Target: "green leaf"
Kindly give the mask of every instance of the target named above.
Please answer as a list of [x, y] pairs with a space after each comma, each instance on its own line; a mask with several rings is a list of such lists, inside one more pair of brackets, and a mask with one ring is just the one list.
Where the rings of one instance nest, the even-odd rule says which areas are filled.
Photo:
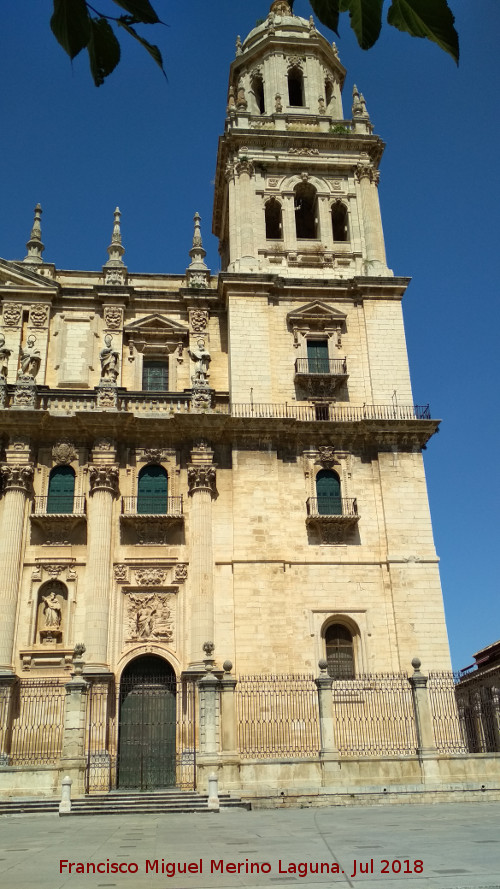
[[314, 12], [321, 22], [332, 30], [338, 35], [339, 5], [339, 0], [310, 0]]
[[120, 45], [114, 33], [112, 28], [106, 19], [102, 17], [98, 19], [91, 19], [91, 36], [87, 47], [89, 56], [90, 68], [95, 85], [99, 86], [103, 84], [105, 79], [114, 69], [120, 60]]
[[54, 0], [54, 11], [50, 21], [51, 28], [57, 40], [72, 59], [88, 44], [91, 32], [90, 19], [85, 0]]
[[128, 33], [142, 45], [151, 56], [160, 68], [166, 80], [166, 73], [164, 69], [162, 56], [160, 50], [156, 45], [152, 45], [138, 34], [122, 16], [117, 21], [119, 25], [125, 29]]
[[382, 9], [384, 0], [340, 0], [340, 12], [349, 11], [351, 26], [356, 35], [359, 44], [362, 49], [367, 50], [376, 42], [379, 36], [382, 24]]
[[400, 30], [408, 32], [412, 36], [426, 38], [436, 43], [444, 50], [450, 54], [458, 64], [459, 54], [459, 44], [458, 35], [454, 27], [454, 16], [446, 0], [393, 0], [388, 12], [388, 22]]
[[159, 23], [160, 20], [157, 14], [148, 0], [114, 0], [115, 3], [128, 12], [139, 22], [150, 24]]

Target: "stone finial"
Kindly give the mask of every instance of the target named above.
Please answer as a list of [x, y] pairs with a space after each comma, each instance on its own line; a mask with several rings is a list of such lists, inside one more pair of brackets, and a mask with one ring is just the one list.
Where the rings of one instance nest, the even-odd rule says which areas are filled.
[[203, 287], [208, 286], [209, 280], [210, 272], [204, 260], [206, 253], [203, 247], [201, 232], [201, 217], [197, 211], [194, 216], [194, 232], [191, 250], [189, 252], [192, 261], [186, 271], [187, 279], [187, 286]]
[[358, 117], [369, 118], [366, 106], [366, 102], [363, 95], [359, 93], [356, 85], [354, 85], [353, 90], [352, 117]]
[[41, 221], [42, 209], [40, 204], [38, 203], [34, 210], [34, 221], [29, 240], [26, 244], [28, 252], [23, 261], [25, 263], [35, 265], [39, 265], [43, 263], [42, 254], [45, 248], [41, 240]]
[[109, 257], [108, 261], [104, 264], [103, 268], [105, 275], [105, 283], [112, 285], [122, 285], [126, 283], [126, 279], [127, 269], [122, 257], [125, 252], [122, 242], [120, 223], [121, 212], [117, 206], [114, 212], [114, 222], [111, 242], [107, 250]]
[[240, 55], [242, 52], [242, 44], [240, 35], [238, 35], [236, 39], [236, 55]]

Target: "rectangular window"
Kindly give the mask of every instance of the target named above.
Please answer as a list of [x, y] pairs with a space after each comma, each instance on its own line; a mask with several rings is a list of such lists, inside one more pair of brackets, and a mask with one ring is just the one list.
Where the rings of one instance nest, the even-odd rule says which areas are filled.
[[168, 361], [156, 361], [148, 360], [143, 362], [142, 389], [145, 391], [168, 391], [169, 380], [168, 371]]
[[308, 340], [307, 343], [308, 370], [310, 374], [329, 374], [328, 340]]

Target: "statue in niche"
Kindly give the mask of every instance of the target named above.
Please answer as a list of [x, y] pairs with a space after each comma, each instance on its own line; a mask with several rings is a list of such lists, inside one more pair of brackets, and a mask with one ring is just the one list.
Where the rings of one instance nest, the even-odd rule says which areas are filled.
[[54, 591], [52, 589], [47, 596], [42, 598], [43, 605], [44, 623], [46, 628], [58, 629], [61, 625], [62, 613], [61, 605]]
[[100, 351], [101, 375], [101, 379], [115, 383], [118, 376], [119, 354], [117, 351], [112, 348], [112, 339], [111, 335], [107, 334], [104, 339], [105, 344], [104, 348]]
[[28, 337], [27, 343], [25, 348], [21, 347], [20, 368], [18, 376], [28, 378], [35, 379], [40, 369], [41, 361], [41, 355], [39, 350], [35, 348], [36, 337], [32, 335]]
[[8, 362], [11, 352], [12, 351], [5, 347], [5, 336], [0, 332], [0, 380], [7, 380], [8, 370]]
[[192, 377], [192, 381], [194, 385], [198, 384], [207, 385], [209, 376], [209, 367], [211, 360], [210, 354], [205, 347], [205, 340], [200, 338], [197, 342], [197, 349], [189, 349], [190, 356], [195, 363], [195, 372]]

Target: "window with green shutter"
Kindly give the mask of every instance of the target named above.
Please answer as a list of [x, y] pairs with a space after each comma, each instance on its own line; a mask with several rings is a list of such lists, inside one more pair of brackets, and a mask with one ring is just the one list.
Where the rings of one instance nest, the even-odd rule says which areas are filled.
[[138, 485], [137, 510], [137, 514], [166, 514], [168, 510], [168, 478], [167, 473], [163, 467], [155, 464], [151, 464], [143, 468], [139, 474]]
[[57, 466], [50, 472], [47, 502], [47, 513], [54, 514], [71, 514], [73, 511], [75, 482], [75, 474], [73, 469], [68, 466]]
[[168, 391], [169, 382], [168, 369], [168, 362], [159, 360], [147, 360], [143, 362], [143, 370], [142, 389], [145, 391]]
[[342, 510], [340, 480], [338, 476], [334, 471], [328, 470], [321, 470], [316, 477], [316, 487], [318, 510], [319, 515], [342, 515]]
[[307, 343], [308, 370], [310, 374], [329, 374], [329, 368], [328, 340], [308, 340]]

